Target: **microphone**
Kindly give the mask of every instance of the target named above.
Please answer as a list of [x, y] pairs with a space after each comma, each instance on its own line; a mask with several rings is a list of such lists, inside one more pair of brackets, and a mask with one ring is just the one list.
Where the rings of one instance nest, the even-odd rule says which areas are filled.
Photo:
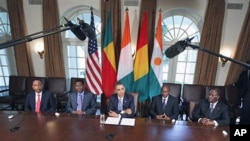
[[74, 35], [80, 40], [84, 41], [86, 39], [86, 35], [82, 32], [80, 28], [81, 28], [81, 27], [74, 24], [66, 18], [64, 16], [64, 18], [67, 23], [66, 25], [65, 23], [65, 26], [69, 26]]
[[182, 40], [177, 42], [173, 45], [166, 49], [168, 50], [165, 51], [165, 55], [169, 58], [172, 58], [176, 56], [185, 50], [188, 45], [194, 37], [190, 38], [191, 39], [187, 38], [184, 40]]
[[92, 40], [95, 39], [96, 39], [96, 35], [95, 32], [90, 25], [86, 23], [82, 20], [81, 21], [78, 17], [77, 19], [80, 25], [80, 29], [88, 38]]
[[11, 132], [14, 132], [20, 129], [22, 127], [20, 126], [25, 119], [26, 115], [25, 112], [22, 119], [22, 120], [13, 127], [9, 129]]

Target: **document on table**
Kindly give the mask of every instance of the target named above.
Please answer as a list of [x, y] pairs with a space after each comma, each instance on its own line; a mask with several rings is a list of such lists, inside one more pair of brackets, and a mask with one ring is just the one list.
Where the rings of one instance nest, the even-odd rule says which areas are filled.
[[135, 118], [122, 118], [120, 125], [131, 126], [135, 126]]
[[114, 117], [107, 117], [107, 120], [106, 118], [105, 124], [107, 124], [118, 125], [120, 121], [120, 118]]

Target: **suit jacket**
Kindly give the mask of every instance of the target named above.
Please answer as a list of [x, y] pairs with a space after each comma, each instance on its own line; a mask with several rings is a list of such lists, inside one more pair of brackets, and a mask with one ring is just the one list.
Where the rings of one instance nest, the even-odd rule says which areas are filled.
[[[90, 92], [86, 91], [84, 91], [84, 95], [82, 103], [82, 111], [86, 112], [84, 113], [87, 114], [95, 114], [96, 112], [96, 100], [95, 95]], [[69, 96], [67, 106], [67, 111], [71, 113], [72, 113], [72, 112], [77, 110], [77, 100], [78, 94], [77, 92], [73, 92], [69, 94]]]
[[205, 100], [201, 100], [198, 106], [193, 112], [193, 120], [198, 122], [199, 118], [208, 118], [212, 120], [214, 120], [220, 125], [229, 125], [230, 121], [229, 113], [227, 105], [226, 106], [223, 102], [219, 101], [218, 102], [215, 107], [212, 113], [210, 115], [210, 103], [206, 98]]
[[[40, 109], [41, 112], [55, 112], [56, 110], [56, 104], [54, 94], [49, 91], [43, 90], [42, 93]], [[36, 99], [36, 95], [35, 92], [32, 92], [28, 93], [26, 98], [25, 105], [25, 111], [28, 111], [35, 112]]]
[[118, 111], [118, 96], [117, 94], [113, 94], [110, 98], [109, 103], [109, 111], [113, 111], [116, 112], [116, 113], [121, 115], [121, 117], [125, 117], [132, 118], [135, 116], [135, 108], [134, 97], [132, 95], [125, 93], [123, 100], [123, 110], [129, 109], [128, 108], [132, 110], [132, 113], [130, 114], [121, 114], [121, 111]]
[[172, 119], [178, 120], [176, 119], [178, 119], [179, 111], [178, 99], [171, 95], [168, 96], [168, 99], [167, 104], [163, 112], [162, 100], [162, 96], [161, 94], [156, 96], [155, 95], [152, 99], [152, 102], [150, 106], [150, 114], [152, 118], [156, 118], [157, 115], [161, 115], [165, 113], [166, 115]]

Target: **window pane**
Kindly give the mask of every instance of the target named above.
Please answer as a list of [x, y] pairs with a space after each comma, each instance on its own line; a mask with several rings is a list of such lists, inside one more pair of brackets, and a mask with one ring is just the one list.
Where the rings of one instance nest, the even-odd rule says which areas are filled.
[[0, 60], [1, 58], [0, 63], [0, 65], [2, 65], [6, 66], [7, 64], [7, 57], [5, 56], [1, 56]]
[[197, 50], [188, 50], [188, 59], [187, 57], [188, 61], [196, 62], [197, 54]]
[[4, 49], [0, 49], [0, 56], [2, 54], [6, 54], [6, 50]]
[[85, 58], [78, 58], [77, 61], [77, 67], [83, 69], [87, 68], [85, 66]]
[[76, 57], [76, 47], [74, 46], [68, 46], [68, 56], [71, 57]]
[[5, 84], [4, 77], [0, 77], [0, 88], [5, 88]]
[[167, 82], [168, 78], [168, 73], [163, 73], [163, 82]]
[[191, 73], [194, 74], [195, 70], [195, 63], [187, 63], [186, 73], [190, 73], [189, 74]]
[[183, 83], [184, 79], [184, 74], [176, 74], [175, 83]]
[[180, 73], [185, 73], [186, 63], [182, 62], [178, 62], [177, 65], [177, 71], [175, 72]]
[[85, 55], [84, 46], [77, 46], [77, 57], [85, 57]]
[[184, 83], [187, 84], [193, 84], [194, 75], [189, 75], [188, 73], [185, 77], [185, 79]]
[[76, 63], [76, 58], [68, 58], [69, 64], [69, 68], [77, 68]]
[[75, 69], [69, 69], [69, 75], [70, 79], [72, 77], [77, 77], [77, 70]]
[[3, 73], [1, 68], [0, 71], [0, 76], [3, 76]]
[[3, 72], [4, 76], [9, 76], [9, 74], [8, 67], [3, 67]]

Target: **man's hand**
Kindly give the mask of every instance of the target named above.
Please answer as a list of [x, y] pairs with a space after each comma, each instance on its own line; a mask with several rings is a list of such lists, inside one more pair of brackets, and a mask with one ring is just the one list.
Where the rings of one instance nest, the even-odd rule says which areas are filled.
[[119, 114], [115, 113], [117, 112], [111, 111], [107, 114], [109, 114], [109, 116], [114, 117], [119, 117]]
[[73, 111], [73, 114], [85, 114], [85, 112], [81, 111]]
[[170, 120], [170, 116], [169, 118], [165, 113], [162, 115], [157, 115], [156, 118], [157, 119]]
[[200, 120], [200, 124], [201, 123], [204, 125], [209, 126], [213, 126], [214, 124], [213, 120], [211, 120], [207, 118], [203, 118]]
[[132, 114], [132, 110], [128, 108], [129, 109], [124, 110], [124, 113], [128, 114]]

